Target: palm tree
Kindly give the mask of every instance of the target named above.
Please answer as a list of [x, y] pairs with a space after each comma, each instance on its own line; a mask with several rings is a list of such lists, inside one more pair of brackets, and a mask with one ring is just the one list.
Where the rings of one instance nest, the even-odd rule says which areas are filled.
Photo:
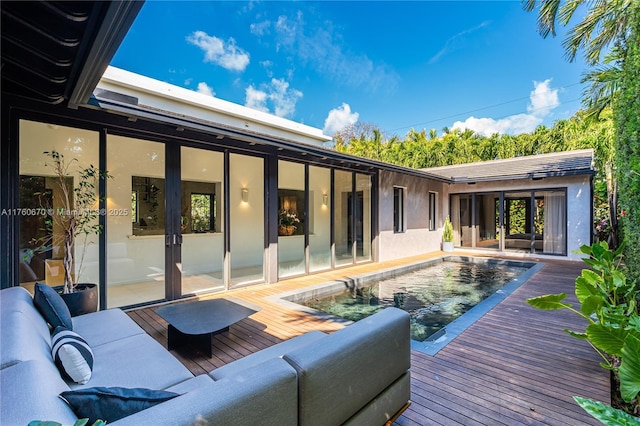
[[581, 5], [589, 6], [588, 12], [582, 21], [569, 30], [567, 37], [563, 43], [566, 55], [570, 62], [574, 61], [578, 51], [584, 49], [586, 62], [592, 66], [600, 62], [600, 57], [603, 50], [612, 43], [619, 43], [623, 44], [628, 36], [631, 16], [631, 10], [630, 6], [633, 0], [599, 0], [595, 1], [571, 0], [564, 2], [560, 0], [521, 0], [525, 11], [533, 11], [538, 5], [538, 30], [544, 39], [550, 34], [555, 37], [557, 21], [564, 26], [568, 25], [575, 12]]

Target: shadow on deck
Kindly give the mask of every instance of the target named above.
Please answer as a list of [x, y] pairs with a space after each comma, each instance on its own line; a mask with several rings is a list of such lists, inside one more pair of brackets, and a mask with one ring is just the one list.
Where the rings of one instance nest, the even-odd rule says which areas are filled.
[[[580, 262], [546, 261], [546, 266], [506, 299], [481, 318], [434, 356], [412, 351], [412, 406], [397, 420], [396, 425], [495, 425], [534, 424], [554, 425], [599, 424], [573, 401], [572, 396], [578, 395], [610, 403], [609, 373], [599, 366], [599, 357], [588, 344], [570, 337], [563, 329], [583, 330], [585, 325], [580, 317], [567, 311], [541, 311], [526, 305], [526, 298], [548, 293], [566, 292], [574, 304], [573, 285], [583, 266]], [[270, 285], [258, 285], [214, 295], [209, 297], [236, 297], [261, 306], [261, 311], [231, 326], [229, 331], [215, 336], [212, 358], [184, 351], [171, 351], [194, 374], [202, 374], [252, 353], [311, 330], [330, 332], [343, 328], [342, 324], [289, 309], [266, 300], [268, 296], [327, 281], [403, 264], [397, 261], [367, 265], [284, 281]], [[167, 323], [154, 313], [155, 306], [127, 312], [131, 317], [154, 338], [167, 347]]]

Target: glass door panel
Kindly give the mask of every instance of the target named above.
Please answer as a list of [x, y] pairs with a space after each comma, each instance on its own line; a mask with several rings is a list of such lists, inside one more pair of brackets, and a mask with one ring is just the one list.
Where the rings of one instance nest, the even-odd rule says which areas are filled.
[[331, 241], [330, 237], [331, 213], [330, 197], [331, 183], [331, 169], [312, 166], [309, 166], [309, 251], [310, 255], [309, 264], [310, 273], [331, 268]]
[[505, 208], [504, 212], [505, 218], [504, 222], [505, 230], [505, 251], [527, 252], [531, 252], [535, 236], [535, 229], [532, 225], [532, 201], [531, 192], [509, 192], [505, 194]]
[[334, 230], [335, 252], [335, 264], [339, 266], [353, 263], [353, 259], [352, 228], [351, 224], [352, 220], [352, 211], [353, 173], [336, 170], [334, 180]]
[[[78, 186], [81, 170], [99, 163], [99, 136], [97, 132], [57, 125], [21, 120], [19, 124], [20, 143], [19, 148], [19, 208], [16, 214], [19, 215], [19, 283], [31, 291], [36, 281], [55, 286], [64, 284], [64, 229], [73, 210], [80, 214], [84, 213], [74, 198], [73, 188]], [[90, 234], [85, 238], [82, 234], [73, 243], [70, 275], [75, 281], [99, 284], [98, 234]], [[57, 179], [54, 172], [55, 160], [51, 155], [52, 151], [59, 154], [66, 178]], [[98, 190], [96, 182], [95, 195], [95, 204], [84, 208], [98, 209]], [[98, 225], [98, 216], [96, 213], [88, 226]]]
[[224, 247], [224, 193], [224, 153], [186, 147], [181, 147], [181, 205], [180, 209], [181, 219], [180, 231], [183, 237], [182, 244], [181, 295], [224, 290], [223, 271]]
[[541, 238], [537, 238], [534, 246], [535, 252], [549, 254], [566, 255], [567, 246], [566, 239], [567, 218], [566, 211], [566, 194], [564, 190], [550, 190], [535, 192], [536, 208], [536, 228], [540, 230]]
[[356, 244], [356, 261], [363, 261], [371, 259], [371, 231], [372, 227], [371, 222], [371, 177], [368, 175], [356, 174], [355, 212], [355, 232], [354, 232]]
[[304, 274], [306, 270], [305, 261], [305, 234], [304, 236], [306, 218], [305, 213], [305, 166], [301, 164], [278, 160], [278, 206], [279, 210], [278, 255], [278, 265], [279, 277], [283, 277]]
[[129, 305], [164, 299], [165, 295], [165, 152], [165, 144], [126, 137], [110, 135], [107, 140], [107, 169], [112, 177], [107, 183], [107, 304], [109, 308]]
[[486, 249], [499, 250], [499, 237], [498, 233], [499, 227], [499, 219], [500, 207], [499, 203], [500, 197], [500, 193], [492, 193], [488, 194], [480, 194], [476, 195], [476, 226], [478, 231], [476, 237], [476, 247]]
[[230, 153], [229, 175], [230, 225], [230, 257], [231, 261], [230, 282], [232, 286], [255, 282], [259, 282], [264, 280], [264, 166], [263, 158]]
[[451, 219], [454, 231], [454, 246], [459, 247], [472, 247], [473, 241], [472, 230], [473, 230], [471, 218], [472, 218], [472, 195], [462, 194], [460, 195], [453, 195], [451, 198]]

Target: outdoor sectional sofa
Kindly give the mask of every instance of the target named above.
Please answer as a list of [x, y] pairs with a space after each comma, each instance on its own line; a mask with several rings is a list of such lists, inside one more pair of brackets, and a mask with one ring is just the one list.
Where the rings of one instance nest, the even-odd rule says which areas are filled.
[[171, 354], [119, 309], [111, 309], [72, 318], [74, 332], [83, 337], [92, 349], [94, 359], [92, 376], [85, 385], [64, 380], [52, 359], [50, 328], [34, 305], [31, 295], [21, 286], [0, 290], [0, 423], [4, 425], [26, 425], [32, 420], [55, 420], [65, 425], [74, 423], [78, 417], [59, 395], [63, 391], [93, 387], [143, 388], [176, 392], [178, 396], [111, 423], [115, 425], [124, 424], [184, 425], [191, 424], [240, 425], [381, 425], [406, 406], [410, 397], [410, 355], [409, 316], [404, 311], [389, 308], [328, 335], [318, 331], [307, 333], [250, 355], [205, 374], [194, 376]]

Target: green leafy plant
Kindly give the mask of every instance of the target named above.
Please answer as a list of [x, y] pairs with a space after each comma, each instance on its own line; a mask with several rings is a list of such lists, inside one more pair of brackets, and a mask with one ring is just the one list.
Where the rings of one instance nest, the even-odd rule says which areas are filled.
[[449, 216], [447, 216], [444, 223], [443, 227], [443, 231], [442, 238], [444, 242], [453, 242], [454, 240], [454, 236], [453, 227], [450, 221]]
[[[63, 293], [71, 293], [76, 289], [82, 268], [84, 249], [79, 259], [75, 259], [74, 252], [77, 237], [84, 236], [83, 247], [86, 247], [88, 236], [100, 234], [103, 228], [98, 222], [99, 215], [97, 185], [99, 180], [109, 178], [108, 172], [102, 172], [92, 165], [83, 168], [79, 166], [75, 171], [79, 179], [74, 187], [70, 178], [73, 172], [72, 167], [78, 163], [77, 157], [67, 161], [60, 152], [53, 150], [42, 153], [49, 158], [46, 166], [52, 168], [55, 189], [52, 205], [45, 207], [49, 213], [48, 226], [51, 232], [34, 242], [39, 246], [33, 251], [40, 252], [50, 250], [52, 246], [62, 245], [64, 249], [63, 254], [64, 282]], [[75, 260], [78, 262], [77, 274], [73, 274]]]
[[640, 425], [640, 419], [637, 418], [619, 409], [614, 408], [601, 402], [582, 397], [574, 396], [574, 400], [588, 413], [601, 422], [606, 425], [632, 426], [636, 426]]
[[617, 374], [620, 382], [620, 395], [625, 402], [632, 403], [640, 392], [640, 320], [637, 303], [638, 289], [635, 281], [629, 280], [621, 269], [623, 245], [613, 252], [609, 248], [606, 242], [599, 242], [589, 246], [582, 246], [579, 252], [590, 256], [582, 260], [592, 268], [584, 269], [575, 282], [575, 294], [580, 304], [580, 308], [576, 309], [569, 303], [565, 303], [566, 293], [550, 294], [527, 299], [531, 306], [544, 310], [555, 310], [566, 309], [584, 318], [588, 324], [583, 333], [565, 329], [573, 337], [587, 341], [603, 359], [601, 365]]

